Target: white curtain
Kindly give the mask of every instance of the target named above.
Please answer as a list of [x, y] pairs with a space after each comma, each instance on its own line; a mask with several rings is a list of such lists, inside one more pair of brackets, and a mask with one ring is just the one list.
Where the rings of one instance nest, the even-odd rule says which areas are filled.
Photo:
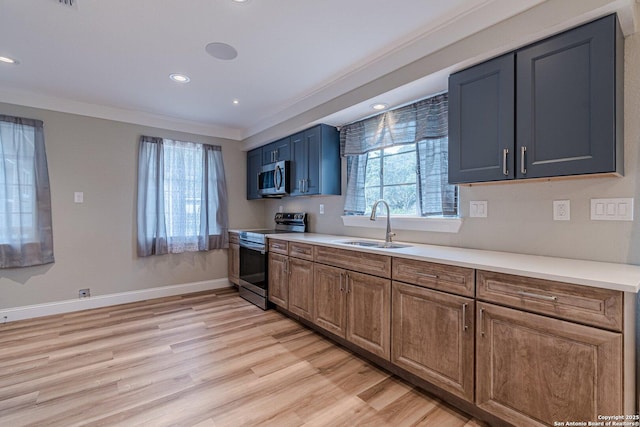
[[138, 252], [140, 256], [208, 250], [228, 247], [228, 236], [227, 194], [221, 148], [218, 146], [142, 136], [140, 140], [138, 178]]
[[54, 262], [51, 211], [50, 190], [42, 121], [0, 115], [0, 268], [22, 267], [45, 264]]

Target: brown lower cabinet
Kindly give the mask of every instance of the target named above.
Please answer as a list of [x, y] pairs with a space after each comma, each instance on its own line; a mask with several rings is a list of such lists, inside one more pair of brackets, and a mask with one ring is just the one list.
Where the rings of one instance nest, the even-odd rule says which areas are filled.
[[473, 403], [474, 393], [474, 310], [475, 304], [473, 299], [445, 293], [417, 286], [394, 281], [392, 285], [392, 343], [391, 362], [427, 381]]
[[268, 258], [268, 299], [275, 304], [288, 309], [288, 301], [289, 297], [288, 286], [288, 268], [289, 260], [288, 256], [269, 251]]
[[314, 292], [313, 284], [314, 276], [314, 263], [310, 261], [290, 257], [288, 269], [289, 271], [289, 281], [288, 310], [293, 313], [307, 320], [313, 321]]
[[286, 257], [284, 242], [280, 242], [281, 253], [269, 252], [269, 300], [367, 352], [385, 359], [405, 372], [472, 404], [467, 408], [516, 426], [552, 426], [557, 422], [598, 420], [598, 415], [623, 414], [623, 379], [622, 293], [544, 280], [378, 255], [302, 244], [292, 244]]
[[598, 415], [609, 414], [622, 414], [622, 334], [490, 304], [478, 302], [477, 307], [476, 378], [476, 404], [481, 408], [515, 425], [540, 426], [554, 425], [554, 422], [598, 420]]
[[390, 355], [390, 319], [391, 281], [387, 279], [320, 264], [316, 264], [314, 272], [314, 323], [334, 334], [346, 339], [367, 351], [389, 361]]

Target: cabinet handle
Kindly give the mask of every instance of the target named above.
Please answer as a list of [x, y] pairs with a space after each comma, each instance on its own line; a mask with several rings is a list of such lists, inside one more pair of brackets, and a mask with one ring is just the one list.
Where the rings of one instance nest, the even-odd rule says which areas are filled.
[[343, 292], [344, 292], [343, 283], [343, 274], [345, 273], [340, 273], [340, 282], [339, 287], [340, 285], [340, 291]]
[[298, 187], [301, 194], [303, 191], [302, 180], [298, 180]]
[[503, 173], [506, 177], [507, 176], [509, 175], [509, 171], [507, 165], [507, 159], [509, 151], [506, 147], [504, 150], [503, 148]]
[[287, 258], [287, 271], [289, 276], [291, 275], [290, 262], [289, 258], [288, 260]]
[[465, 331], [469, 330], [468, 329], [466, 318], [467, 308], [468, 304], [466, 303], [464, 303], [462, 307], [462, 314], [463, 330]]
[[439, 276], [437, 275], [426, 273], [418, 272], [414, 273], [419, 276], [434, 279], [439, 279]]
[[479, 313], [480, 317], [480, 330], [481, 336], [485, 337], [484, 322], [484, 310], [485, 309], [481, 308]]
[[348, 271], [346, 274], [345, 272], [346, 282], [346, 287], [347, 293], [351, 293], [350, 278], [349, 273], [348, 275]]
[[283, 265], [284, 263], [284, 271], [285, 275], [288, 274], [288, 259], [284, 260]]
[[272, 244], [271, 247], [275, 249], [281, 249], [281, 246], [278, 244]]
[[304, 191], [305, 193], [308, 192], [308, 179], [304, 179], [303, 181], [304, 187]]
[[527, 149], [526, 146], [522, 146], [521, 149], [521, 172], [523, 175], [527, 173], [525, 157], [526, 157], [526, 153]]
[[525, 297], [529, 297], [543, 300], [556, 302], [559, 299], [555, 296], [550, 296], [522, 291], [521, 291], [517, 293], [519, 294], [518, 295]]

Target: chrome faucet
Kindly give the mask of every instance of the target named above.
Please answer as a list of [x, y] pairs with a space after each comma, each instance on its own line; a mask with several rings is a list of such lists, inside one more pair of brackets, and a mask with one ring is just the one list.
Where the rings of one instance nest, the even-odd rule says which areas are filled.
[[388, 203], [381, 199], [374, 203], [372, 208], [372, 212], [370, 218], [371, 222], [376, 220], [377, 205], [381, 203], [386, 207], [387, 213], [386, 235], [385, 242], [385, 246], [390, 245], [392, 241], [392, 237], [397, 234], [391, 231], [390, 219], [390, 209]]

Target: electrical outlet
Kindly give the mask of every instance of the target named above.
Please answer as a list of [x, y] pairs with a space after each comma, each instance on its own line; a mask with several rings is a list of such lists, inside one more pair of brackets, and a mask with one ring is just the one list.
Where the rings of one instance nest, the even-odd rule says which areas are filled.
[[84, 196], [83, 192], [74, 192], [74, 202], [80, 204], [84, 202]]
[[319, 214], [323, 215], [325, 212], [325, 208], [324, 204], [320, 204], [319, 207]]
[[81, 289], [80, 288], [78, 297], [81, 298], [86, 298], [90, 297], [90, 288], [85, 288], [87, 289]]
[[553, 219], [557, 221], [570, 221], [570, 200], [558, 200], [553, 202]]

